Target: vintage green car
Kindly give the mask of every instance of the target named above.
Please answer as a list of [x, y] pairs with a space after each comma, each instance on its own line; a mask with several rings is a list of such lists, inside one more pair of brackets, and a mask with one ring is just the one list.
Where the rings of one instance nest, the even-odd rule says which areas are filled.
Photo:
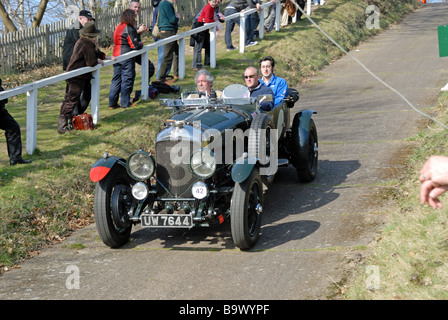
[[316, 126], [312, 117], [315, 111], [307, 109], [295, 113], [291, 120], [290, 112], [298, 98], [298, 92], [293, 89], [281, 105], [269, 112], [260, 111], [260, 101], [273, 98], [269, 96], [250, 97], [247, 88], [241, 85], [231, 85], [223, 90], [221, 95], [212, 94], [208, 97], [200, 97], [198, 92], [183, 93], [180, 99], [163, 100], [164, 104], [172, 109], [173, 113], [157, 136], [155, 144], [155, 155], [143, 150], [136, 150], [126, 159], [106, 154], [93, 165], [90, 172], [90, 179], [96, 183], [94, 207], [96, 225], [102, 241], [110, 247], [119, 247], [128, 242], [133, 224], [140, 223], [143, 227], [158, 228], [187, 228], [216, 226], [229, 219], [232, 238], [235, 245], [242, 250], [247, 250], [254, 246], [259, 238], [263, 209], [263, 185], [270, 186], [279, 167], [292, 165], [297, 169], [299, 181], [310, 182], [316, 177], [318, 162], [318, 142]]

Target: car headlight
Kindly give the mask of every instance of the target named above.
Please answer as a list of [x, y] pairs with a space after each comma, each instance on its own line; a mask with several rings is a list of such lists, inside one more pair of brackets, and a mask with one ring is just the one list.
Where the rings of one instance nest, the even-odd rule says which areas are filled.
[[216, 160], [214, 155], [209, 149], [203, 148], [193, 153], [190, 161], [190, 165], [192, 173], [201, 179], [206, 179], [212, 176], [216, 169]]
[[145, 183], [141, 182], [137, 182], [132, 188], [132, 194], [135, 199], [140, 200], [141, 200], [145, 199], [148, 195], [148, 188]]
[[142, 181], [146, 180], [150, 178], [154, 172], [155, 166], [155, 161], [152, 155], [142, 150], [138, 150], [129, 156], [127, 163], [127, 170], [130, 176], [134, 179], [138, 181]]

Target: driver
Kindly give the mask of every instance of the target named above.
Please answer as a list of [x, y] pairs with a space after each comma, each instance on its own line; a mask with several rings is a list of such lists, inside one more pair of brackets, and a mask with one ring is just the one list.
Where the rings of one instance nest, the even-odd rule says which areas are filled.
[[208, 70], [204, 69], [200, 69], [196, 74], [195, 78], [195, 82], [200, 95], [193, 94], [195, 95], [190, 95], [189, 98], [209, 98], [211, 93], [216, 93], [216, 98], [220, 98], [223, 92], [219, 90], [215, 92], [216, 91], [212, 89], [214, 82], [214, 78], [213, 76]]
[[[260, 95], [270, 95], [274, 98], [274, 94], [272, 89], [267, 86], [259, 80], [259, 74], [257, 68], [253, 67], [247, 67], [244, 73], [244, 78], [246, 85], [250, 92], [250, 97], [257, 97]], [[269, 111], [274, 109], [274, 103], [271, 99], [271, 101], [264, 101], [260, 103], [260, 109], [264, 111]]]

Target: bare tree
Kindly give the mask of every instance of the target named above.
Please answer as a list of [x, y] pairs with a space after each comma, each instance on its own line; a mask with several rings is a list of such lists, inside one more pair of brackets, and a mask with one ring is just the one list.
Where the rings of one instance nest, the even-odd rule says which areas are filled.
[[44, 15], [45, 11], [46, 8], [49, 1], [50, 0], [41, 0], [41, 1], [39, 4], [36, 14], [33, 18], [32, 27], [34, 28], [40, 26], [40, 24]]
[[0, 17], [2, 24], [0, 22], [0, 33], [3, 25], [4, 33], [12, 32], [30, 27], [36, 27], [40, 26], [45, 15], [45, 20], [58, 21], [66, 19], [74, 7], [78, 10], [87, 9], [95, 12], [104, 5], [108, 6], [116, 1], [112, 0], [0, 0]]
[[5, 28], [5, 32], [13, 32], [17, 31], [17, 29], [14, 23], [11, 19], [2, 2], [0, 2], [0, 16], [3, 22]]

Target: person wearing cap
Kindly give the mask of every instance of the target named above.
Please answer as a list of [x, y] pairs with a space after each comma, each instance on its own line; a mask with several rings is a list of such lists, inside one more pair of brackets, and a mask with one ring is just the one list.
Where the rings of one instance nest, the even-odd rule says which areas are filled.
[[[94, 17], [93, 17], [91, 12], [87, 10], [80, 10], [78, 20], [67, 30], [65, 39], [64, 39], [62, 56], [63, 62], [63, 70], [66, 71], [71, 57], [73, 53], [73, 49], [75, 45], [79, 38], [79, 32], [87, 22], [95, 21]], [[88, 106], [90, 102], [91, 98], [91, 90], [90, 81], [85, 84], [86, 86], [83, 91], [78, 102], [73, 111], [73, 116], [84, 113]], [[102, 52], [98, 50], [97, 53], [99, 59], [104, 60], [106, 57]]]
[[[7, 149], [8, 155], [10, 159], [10, 165], [23, 164], [27, 164], [32, 162], [29, 160], [24, 160], [22, 157], [22, 147], [21, 134], [20, 127], [16, 120], [10, 115], [5, 106], [9, 99], [5, 99], [0, 101], [0, 129], [4, 130], [7, 144]], [[2, 86], [2, 81], [0, 77], [0, 92], [4, 90]]]
[[[88, 66], [93, 67], [102, 62], [103, 61], [98, 59], [98, 37], [100, 32], [96, 27], [94, 22], [90, 21], [85, 24], [83, 28], [79, 31], [80, 37], [74, 47], [72, 56], [67, 67], [67, 71], [70, 71]], [[86, 73], [66, 80], [66, 93], [60, 110], [60, 114], [58, 118], [58, 126], [57, 130], [60, 135], [72, 129], [68, 126], [68, 122], [72, 117], [73, 111], [79, 101], [81, 94], [87, 83], [88, 83], [90, 87], [90, 82], [92, 78], [92, 73]]]
[[80, 10], [78, 20], [67, 30], [63, 45], [63, 50], [62, 54], [63, 62], [63, 70], [66, 70], [73, 52], [74, 47], [79, 38], [79, 32], [87, 22], [93, 21], [95, 20], [90, 11], [86, 10]]

